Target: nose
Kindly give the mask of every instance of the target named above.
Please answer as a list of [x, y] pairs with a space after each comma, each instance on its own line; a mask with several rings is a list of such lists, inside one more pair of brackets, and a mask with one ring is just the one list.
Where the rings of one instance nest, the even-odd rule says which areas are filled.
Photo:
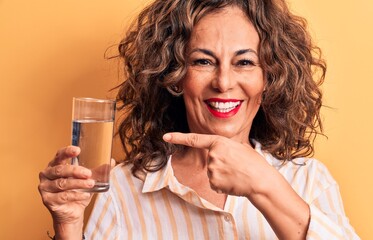
[[212, 82], [212, 87], [216, 90], [220, 92], [226, 92], [232, 89], [236, 83], [235, 79], [229, 66], [220, 65], [216, 72], [216, 76], [215, 74], [214, 79]]

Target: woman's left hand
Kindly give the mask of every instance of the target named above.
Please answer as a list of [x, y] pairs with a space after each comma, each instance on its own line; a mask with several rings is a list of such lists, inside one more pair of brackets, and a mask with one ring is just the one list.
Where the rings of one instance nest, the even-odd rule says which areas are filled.
[[166, 133], [163, 138], [166, 142], [183, 145], [195, 148], [199, 148], [208, 150], [208, 155], [207, 172], [212, 189], [220, 193], [239, 196], [245, 196], [250, 198], [251, 193], [260, 191], [264, 188], [263, 184], [267, 184], [269, 182], [263, 180], [267, 177], [271, 177], [275, 174], [279, 174], [266, 162], [266, 160], [248, 144], [237, 142], [222, 136], [190, 133], [186, 134], [182, 133]]

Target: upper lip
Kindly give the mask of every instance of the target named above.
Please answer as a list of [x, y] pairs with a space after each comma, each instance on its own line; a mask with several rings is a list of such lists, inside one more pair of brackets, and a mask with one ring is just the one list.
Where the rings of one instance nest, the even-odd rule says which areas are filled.
[[224, 98], [226, 99], [220, 98], [208, 98], [210, 99], [206, 99], [205, 102], [224, 102], [222, 103], [229, 102], [239, 102], [242, 100], [236, 99], [228, 99]]

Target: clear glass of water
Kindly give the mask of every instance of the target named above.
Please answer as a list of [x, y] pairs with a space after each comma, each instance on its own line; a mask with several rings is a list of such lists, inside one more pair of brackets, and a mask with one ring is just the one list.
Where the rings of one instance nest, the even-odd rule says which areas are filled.
[[114, 100], [109, 100], [89, 98], [73, 98], [72, 123], [72, 145], [77, 146], [81, 148], [81, 153], [76, 157], [71, 159], [71, 164], [78, 165], [91, 169], [92, 173], [92, 177], [91, 178], [95, 180], [95, 185], [93, 188], [83, 191], [96, 192], [104, 192], [108, 190], [110, 186], [109, 181], [109, 177], [111, 166], [111, 158], [113, 134], [115, 113], [116, 105]]

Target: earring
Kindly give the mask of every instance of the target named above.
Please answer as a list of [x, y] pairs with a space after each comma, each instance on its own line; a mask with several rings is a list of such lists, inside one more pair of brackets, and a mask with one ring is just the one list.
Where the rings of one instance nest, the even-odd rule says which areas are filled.
[[172, 95], [177, 97], [182, 95], [183, 93], [183, 91], [179, 86], [175, 85], [171, 85], [173, 86], [168, 86], [167, 88], [168, 92], [172, 94]]

